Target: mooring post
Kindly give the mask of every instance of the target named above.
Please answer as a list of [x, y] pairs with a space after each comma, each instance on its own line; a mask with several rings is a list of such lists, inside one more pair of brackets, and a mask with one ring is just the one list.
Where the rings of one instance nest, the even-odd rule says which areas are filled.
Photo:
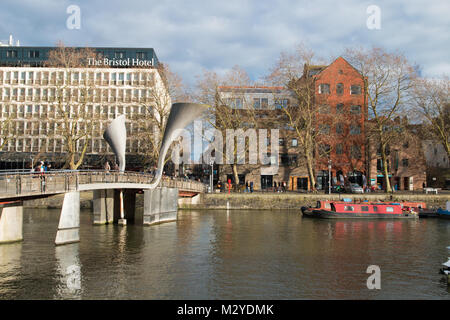
[[121, 225], [126, 225], [127, 223], [127, 221], [124, 216], [124, 210], [123, 195], [123, 191], [121, 188], [120, 193], [120, 219], [118, 220], [118, 224]]

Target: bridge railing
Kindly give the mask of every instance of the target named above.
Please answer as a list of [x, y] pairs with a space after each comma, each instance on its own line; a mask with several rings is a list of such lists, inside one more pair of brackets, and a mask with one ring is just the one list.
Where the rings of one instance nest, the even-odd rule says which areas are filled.
[[[80, 185], [100, 183], [124, 183], [149, 184], [153, 178], [152, 174], [136, 172], [126, 172], [122, 173], [114, 171], [70, 170], [54, 170], [43, 173], [39, 172], [26, 172], [0, 173], [0, 199], [13, 196], [47, 194], [59, 193], [79, 190]], [[164, 187], [175, 187], [184, 190], [203, 193], [206, 192], [206, 187], [203, 183], [191, 180], [176, 178], [163, 177], [161, 181], [160, 185]]]

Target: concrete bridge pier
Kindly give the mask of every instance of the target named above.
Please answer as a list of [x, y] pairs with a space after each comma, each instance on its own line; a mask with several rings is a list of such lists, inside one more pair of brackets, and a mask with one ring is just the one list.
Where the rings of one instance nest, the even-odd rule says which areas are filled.
[[161, 188], [149, 189], [144, 190], [144, 202], [143, 225], [150, 225], [173, 221], [177, 221], [178, 199], [178, 188], [173, 188], [159, 187]]
[[0, 244], [21, 241], [23, 240], [23, 205], [22, 201], [17, 201], [17, 202], [1, 204], [0, 207]]
[[94, 219], [93, 224], [98, 225], [113, 223], [114, 219], [114, 189], [101, 189], [99, 190], [93, 190], [93, 203]]
[[65, 194], [59, 222], [58, 230], [56, 235], [55, 244], [59, 245], [77, 242], [81, 241], [79, 237], [80, 217], [80, 192], [74, 191], [76, 192], [69, 192]]

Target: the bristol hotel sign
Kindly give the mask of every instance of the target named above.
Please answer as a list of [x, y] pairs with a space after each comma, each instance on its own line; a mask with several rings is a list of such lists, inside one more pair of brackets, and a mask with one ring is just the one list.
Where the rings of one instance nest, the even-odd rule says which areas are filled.
[[120, 67], [153, 67], [154, 63], [153, 58], [151, 60], [147, 60], [135, 58], [115, 59], [110, 59], [105, 57], [105, 58], [98, 59], [92, 58], [88, 58], [88, 62], [89, 66], [99, 66]]

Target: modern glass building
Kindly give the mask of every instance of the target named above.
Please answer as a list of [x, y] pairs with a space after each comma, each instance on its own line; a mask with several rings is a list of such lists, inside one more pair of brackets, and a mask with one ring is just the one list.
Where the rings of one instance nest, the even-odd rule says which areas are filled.
[[[101, 59], [107, 59], [111, 66], [118, 67], [140, 67], [144, 66], [151, 67], [158, 67], [159, 62], [154, 50], [151, 48], [127, 48], [105, 47], [92, 47], [88, 48], [96, 52]], [[0, 46], [0, 66], [38, 67], [45, 66], [50, 51], [55, 49], [55, 47], [16, 46]], [[77, 47], [76, 49], [84, 49], [81, 47]], [[92, 61], [91, 65], [95, 65]]]

